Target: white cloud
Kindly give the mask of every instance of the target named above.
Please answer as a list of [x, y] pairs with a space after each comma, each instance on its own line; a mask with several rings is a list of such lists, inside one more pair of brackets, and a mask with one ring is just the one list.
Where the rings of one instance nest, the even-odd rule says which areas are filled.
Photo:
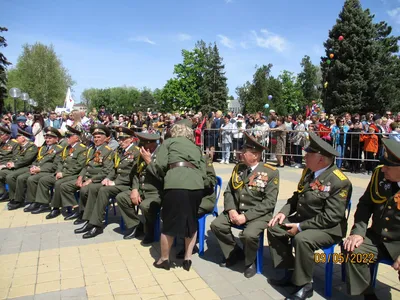
[[257, 46], [262, 48], [271, 49], [271, 48], [277, 51], [278, 52], [282, 52], [287, 49], [287, 43], [286, 39], [274, 33], [270, 32], [266, 29], [261, 29], [260, 31], [260, 35], [255, 31], [253, 29], [252, 33], [253, 39], [254, 39]]
[[400, 7], [398, 7], [391, 10], [388, 10], [387, 12], [390, 17], [397, 23], [400, 24]]
[[144, 42], [152, 45], [156, 45], [156, 43], [148, 38], [149, 37], [143, 36], [138, 36], [134, 38], [129, 39], [132, 41], [139, 42]]
[[243, 41], [241, 43], [240, 41], [240, 46], [244, 49], [248, 49], [249, 47], [247, 42]]
[[220, 43], [226, 47], [232, 49], [234, 48], [234, 42], [226, 36], [220, 34], [216, 36], [220, 39]]
[[192, 36], [188, 34], [184, 33], [180, 33], [179, 35], [178, 33], [178, 39], [181, 41], [191, 40], [192, 38]]

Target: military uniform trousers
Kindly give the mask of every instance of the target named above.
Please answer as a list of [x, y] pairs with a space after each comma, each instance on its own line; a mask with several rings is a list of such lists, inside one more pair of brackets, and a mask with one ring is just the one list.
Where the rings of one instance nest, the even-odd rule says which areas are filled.
[[[25, 167], [22, 168], [16, 169], [15, 170], [11, 170], [8, 172], [7, 173], [5, 182], [8, 184], [9, 188], [8, 193], [9, 191], [9, 198], [10, 200], [14, 200], [15, 196], [16, 186], [17, 177], [27, 172], [29, 173], [29, 168]], [[4, 170], [0, 172], [4, 172], [6, 170]], [[23, 202], [23, 201], [24, 200], [20, 201]]]
[[97, 185], [99, 189], [101, 185], [101, 183], [91, 183], [81, 188], [76, 185], [77, 176], [74, 180], [70, 180], [62, 183], [60, 187], [60, 190], [61, 202], [64, 207], [66, 206], [70, 206], [70, 203], [76, 203], [75, 194], [79, 189], [79, 209], [80, 211], [84, 211], [86, 203], [90, 185]]
[[9, 169], [5, 168], [1, 170], [0, 171], [0, 195], [1, 195], [5, 193], [5, 189], [6, 177], [7, 175], [14, 171]]
[[120, 193], [124, 191], [129, 190], [130, 186], [126, 185], [104, 186], [96, 184], [90, 184], [86, 206], [84, 211], [83, 220], [88, 220], [90, 224], [97, 226], [101, 226], [104, 218], [104, 213], [106, 208], [109, 203], [109, 199], [116, 196]]
[[[42, 172], [32, 175], [28, 171], [18, 176], [16, 180], [15, 193], [14, 201], [19, 202], [23, 202], [25, 198], [26, 202], [35, 202], [38, 183], [39, 183], [40, 179], [46, 176], [52, 175], [52, 173]], [[11, 192], [11, 186], [9, 183], [10, 190]]]
[[[55, 208], [71, 206], [75, 206], [77, 203], [74, 196], [70, 201], [62, 201], [61, 194], [61, 187], [64, 183], [71, 182], [75, 183], [78, 176], [77, 175], [64, 177], [57, 180], [54, 174], [50, 174], [52, 175], [45, 176], [40, 179], [37, 188], [35, 203], [36, 202], [44, 204], [49, 204], [51, 200], [51, 204], [51, 207]], [[53, 198], [51, 199], [50, 190], [53, 187]]]
[[[315, 261], [314, 256], [314, 251], [341, 241], [342, 237], [335, 236], [328, 233], [321, 229], [309, 229], [299, 232], [293, 237], [288, 235], [287, 230], [276, 224], [275, 226], [268, 228], [267, 232], [271, 257], [273, 262], [274, 268], [294, 269], [291, 281], [295, 286], [302, 286], [312, 281], [314, 265]], [[295, 258], [293, 255], [293, 247], [295, 250]], [[289, 218], [289, 223], [292, 223]]]
[[[244, 226], [244, 230], [238, 235], [242, 243], [245, 256], [245, 266], [249, 266], [255, 262], [257, 252], [259, 244], [259, 236], [267, 227], [269, 221], [264, 219], [255, 219], [245, 223]], [[219, 215], [211, 224], [210, 228], [217, 238], [219, 244], [224, 256], [227, 260], [229, 258], [236, 245], [236, 243], [233, 235], [231, 229], [234, 225], [229, 221], [229, 213], [225, 212]]]
[[[160, 210], [161, 202], [158, 192], [153, 193], [146, 193], [146, 196], [141, 195], [142, 202], [138, 205], [145, 219], [145, 233], [151, 233], [149, 228], [154, 228], [155, 220], [156, 222], [157, 215]], [[122, 216], [127, 228], [131, 228], [135, 226], [139, 225], [140, 221], [139, 217], [133, 204], [130, 198], [131, 190], [127, 190], [117, 195], [116, 198]]]
[[[373, 292], [373, 288], [370, 286], [371, 280], [371, 276], [370, 272], [369, 265], [365, 263], [357, 263], [348, 261], [346, 264], [346, 276], [347, 290], [348, 294], [353, 295], [360, 295], [364, 293], [369, 294]], [[385, 248], [384, 244], [377, 241], [377, 243], [374, 242], [375, 238], [367, 232], [367, 235], [364, 239], [363, 243], [359, 247], [354, 249], [353, 255], [358, 255], [364, 259], [368, 261], [373, 254], [374, 259], [393, 259]]]

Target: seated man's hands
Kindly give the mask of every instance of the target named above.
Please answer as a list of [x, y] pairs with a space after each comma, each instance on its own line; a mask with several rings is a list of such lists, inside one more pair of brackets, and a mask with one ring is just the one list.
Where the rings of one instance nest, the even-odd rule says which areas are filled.
[[141, 203], [141, 198], [139, 193], [137, 189], [133, 189], [131, 192], [130, 197], [133, 205], [137, 206], [138, 205]]
[[282, 224], [286, 217], [283, 213], [279, 213], [273, 217], [270, 221], [268, 225], [270, 227], [274, 226], [276, 223], [281, 224]]
[[358, 235], [351, 235], [344, 241], [343, 245], [345, 250], [349, 252], [353, 252], [355, 248], [357, 248], [363, 243], [364, 239], [362, 236]]
[[244, 214], [240, 214], [235, 210], [231, 210], [229, 211], [228, 212], [229, 218], [231, 223], [238, 226], [242, 225], [246, 223], [246, 218]]
[[82, 176], [80, 176], [77, 178], [76, 185], [76, 186], [81, 188], [82, 186], [82, 182], [83, 184], [82, 180]]
[[88, 185], [93, 182], [91, 181], [93, 180], [90, 179], [86, 180], [84, 183], [83, 182], [81, 187], [83, 187]]
[[7, 162], [6, 166], [9, 170], [10, 169], [14, 168], [14, 162]]
[[62, 172], [58, 172], [57, 174], [56, 172], [56, 180], [63, 178]]

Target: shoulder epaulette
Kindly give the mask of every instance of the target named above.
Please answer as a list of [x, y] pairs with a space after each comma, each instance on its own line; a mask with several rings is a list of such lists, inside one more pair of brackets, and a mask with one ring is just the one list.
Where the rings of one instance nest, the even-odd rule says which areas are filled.
[[108, 146], [107, 145], [104, 147], [108, 150], [113, 150]]
[[140, 150], [140, 147], [136, 146], [135, 145], [135, 149]]
[[86, 147], [87, 146], [82, 143], [80, 143], [80, 146], [86, 148]]
[[16, 143], [18, 143], [16, 139], [14, 139], [10, 140]]
[[341, 170], [337, 169], [332, 172], [342, 181], [349, 179], [343, 174]]
[[272, 166], [273, 165], [271, 165], [267, 163], [266, 164], [265, 162], [264, 167], [266, 167], [275, 171], [276, 169], [277, 171], [277, 168]]
[[63, 147], [62, 146], [57, 144], [56, 147], [57, 147], [61, 149], [63, 149]]

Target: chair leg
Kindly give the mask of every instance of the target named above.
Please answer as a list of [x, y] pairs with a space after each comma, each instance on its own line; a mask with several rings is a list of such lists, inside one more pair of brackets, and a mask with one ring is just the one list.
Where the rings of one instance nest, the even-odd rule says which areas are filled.
[[122, 215], [120, 218], [120, 227], [121, 231], [124, 231], [125, 230], [125, 226], [124, 221]]
[[325, 297], [331, 297], [332, 295], [332, 289], [333, 271], [333, 261], [331, 260], [325, 264]]
[[112, 203], [113, 207], [114, 216], [116, 216], [116, 210], [115, 201], [116, 200], [112, 199]]
[[199, 249], [199, 256], [203, 256], [204, 254], [205, 235], [205, 228], [206, 216], [202, 216], [202, 217], [198, 219], [198, 231]]
[[105, 224], [107, 227], [108, 223], [108, 217], [109, 207], [107, 204], [105, 211]]
[[345, 282], [346, 280], [346, 270], [344, 261], [341, 265], [341, 276], [342, 282]]
[[372, 264], [370, 265], [371, 279], [371, 285], [374, 289], [376, 285], [376, 280], [378, 272], [378, 268], [379, 264], [378, 262], [374, 264]]
[[257, 273], [258, 274], [262, 274], [263, 270], [263, 257], [264, 239], [264, 231], [260, 234], [259, 241], [259, 247], [257, 251], [256, 265]]

